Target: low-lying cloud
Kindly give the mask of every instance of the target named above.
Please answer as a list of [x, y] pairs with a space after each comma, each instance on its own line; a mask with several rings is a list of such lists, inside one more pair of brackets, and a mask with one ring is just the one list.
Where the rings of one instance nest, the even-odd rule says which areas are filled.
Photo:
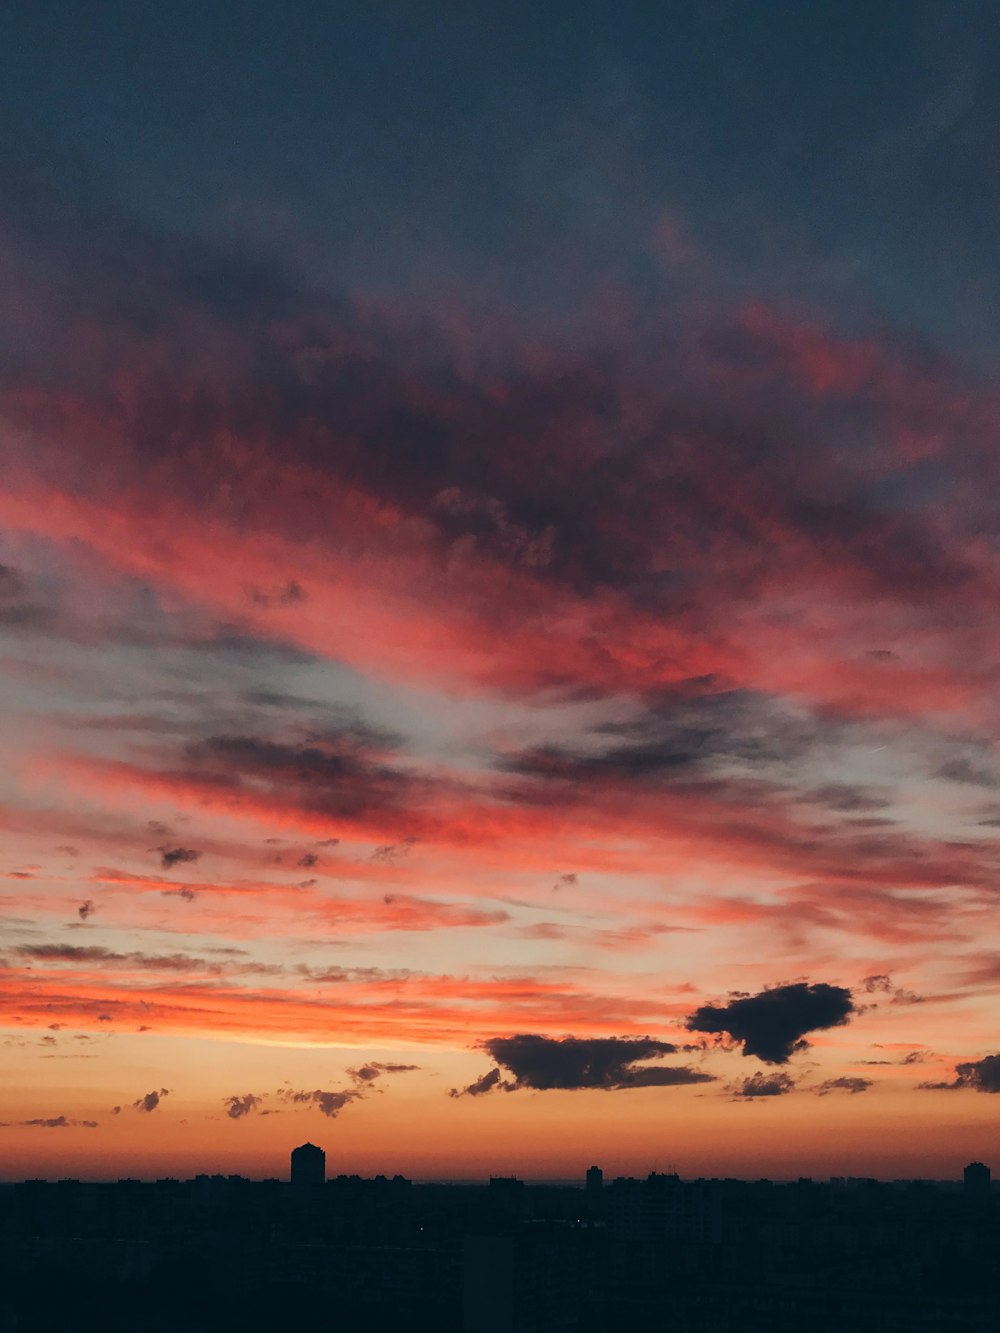
[[852, 1095], [856, 1095], [868, 1091], [873, 1085], [873, 1080], [865, 1077], [855, 1076], [842, 1076], [826, 1080], [812, 1090], [819, 1096], [825, 1096], [833, 1093], [842, 1092]]
[[742, 1045], [744, 1056], [754, 1056], [771, 1064], [784, 1064], [797, 1052], [807, 1049], [806, 1033], [844, 1025], [856, 1011], [851, 992], [846, 988], [820, 983], [800, 982], [771, 988], [754, 995], [740, 995], [730, 999], [724, 1006], [706, 1005], [699, 1008], [685, 1022], [690, 1031], [727, 1035]]
[[737, 1098], [758, 1098], [785, 1095], [793, 1091], [796, 1085], [794, 1079], [786, 1073], [781, 1072], [771, 1073], [760, 1071], [732, 1086], [731, 1090]]
[[93, 1120], [71, 1118], [64, 1115], [54, 1117], [42, 1118], [34, 1118], [17, 1121], [10, 1121], [0, 1122], [0, 1128], [26, 1127], [56, 1129], [63, 1128], [83, 1128], [92, 1129], [98, 1127], [98, 1122]]
[[169, 1094], [169, 1089], [161, 1088], [157, 1090], [153, 1090], [138, 1098], [131, 1104], [133, 1109], [146, 1113], [151, 1113], [159, 1107], [161, 1100]]
[[504, 1079], [499, 1069], [491, 1071], [463, 1089], [450, 1089], [449, 1096], [476, 1096], [494, 1090], [573, 1090], [588, 1089], [617, 1090], [633, 1088], [675, 1086], [713, 1081], [715, 1076], [683, 1066], [647, 1066], [638, 1062], [676, 1054], [677, 1048], [674, 1044], [647, 1037], [552, 1038], [533, 1034], [520, 1034], [509, 1037], [489, 1039], [481, 1045], [501, 1068], [513, 1075], [512, 1079]]
[[918, 1085], [921, 1090], [961, 1090], [966, 1089], [984, 1093], [1000, 1094], [1000, 1053], [986, 1056], [977, 1061], [964, 1062], [956, 1065], [955, 1078], [952, 1082], [925, 1082]]

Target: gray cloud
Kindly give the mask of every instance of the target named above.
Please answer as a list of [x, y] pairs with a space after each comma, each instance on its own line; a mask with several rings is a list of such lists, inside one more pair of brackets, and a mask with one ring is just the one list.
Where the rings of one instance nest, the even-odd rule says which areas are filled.
[[795, 1089], [795, 1081], [791, 1076], [783, 1072], [769, 1073], [759, 1071], [731, 1088], [735, 1096], [743, 1098], [755, 1098], [781, 1096], [791, 1092]]
[[45, 1118], [36, 1118], [14, 1121], [0, 1122], [0, 1128], [21, 1127], [52, 1128], [86, 1128], [90, 1129], [98, 1127], [98, 1122], [91, 1120], [70, 1118], [63, 1115]]
[[383, 1075], [417, 1071], [420, 1067], [416, 1065], [387, 1062], [368, 1062], [361, 1066], [349, 1068], [346, 1072], [351, 1079], [358, 1085], [370, 1085]]
[[284, 1089], [278, 1093], [284, 1099], [294, 1104], [314, 1104], [324, 1116], [335, 1119], [341, 1110], [351, 1102], [363, 1098], [364, 1094], [360, 1089], [296, 1091]]
[[153, 1090], [138, 1098], [131, 1104], [134, 1109], [146, 1113], [150, 1113], [156, 1110], [160, 1104], [162, 1098], [169, 1094], [169, 1089], [161, 1088], [157, 1090]]
[[848, 1076], [841, 1076], [826, 1080], [812, 1090], [818, 1095], [823, 1096], [838, 1092], [843, 1092], [853, 1095], [865, 1092], [873, 1086], [873, 1080], [864, 1077]]
[[181, 847], [170, 848], [163, 846], [156, 849], [161, 853], [161, 865], [166, 869], [170, 869], [179, 864], [193, 863], [200, 859], [202, 854], [199, 850]]
[[772, 1064], [786, 1063], [793, 1054], [809, 1047], [804, 1034], [845, 1024], [856, 1010], [849, 989], [827, 984], [800, 982], [771, 988], [753, 995], [738, 995], [722, 1006], [703, 1005], [685, 1021], [691, 1031], [728, 1035], [743, 1046], [743, 1055], [756, 1057]]
[[452, 1098], [458, 1098], [464, 1096], [470, 1096], [474, 1097], [486, 1094], [497, 1088], [501, 1088], [508, 1091], [513, 1089], [515, 1085], [504, 1081], [499, 1068], [493, 1068], [462, 1089], [451, 1088], [447, 1095]]
[[979, 1092], [993, 1094], [1000, 1093], [1000, 1054], [988, 1055], [977, 1061], [964, 1062], [956, 1065], [954, 1082], [926, 1082], [918, 1085], [921, 1090], [960, 1090], [967, 1089]]
[[713, 1081], [713, 1076], [684, 1066], [646, 1066], [638, 1062], [677, 1053], [677, 1048], [674, 1044], [647, 1037], [551, 1038], [533, 1034], [519, 1034], [514, 1036], [487, 1040], [481, 1044], [495, 1062], [513, 1075], [513, 1081], [504, 1081], [498, 1071], [492, 1071], [461, 1091], [453, 1089], [450, 1095], [479, 1095], [494, 1088], [506, 1090], [598, 1089], [609, 1090], [659, 1086], [675, 1086]]
[[242, 1096], [232, 1094], [224, 1099], [227, 1116], [231, 1119], [236, 1120], [244, 1118], [260, 1106], [263, 1099], [258, 1095], [248, 1093]]

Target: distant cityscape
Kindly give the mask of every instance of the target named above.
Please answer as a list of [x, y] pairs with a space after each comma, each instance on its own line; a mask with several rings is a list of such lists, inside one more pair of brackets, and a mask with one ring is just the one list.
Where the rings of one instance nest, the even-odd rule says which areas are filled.
[[290, 1153], [289, 1179], [253, 1181], [238, 1175], [200, 1174], [189, 1180], [95, 1182], [30, 1180], [0, 1188], [0, 1333], [72, 1333], [135, 1328], [139, 1309], [144, 1332], [262, 1329], [289, 1317], [336, 1322], [341, 1328], [440, 1330], [444, 1333], [535, 1333], [543, 1330], [668, 1329], [684, 1333], [745, 1333], [746, 1329], [840, 1333], [841, 1329], [995, 1331], [1000, 1325], [1000, 1197], [987, 1164], [971, 1161], [950, 1181], [880, 1181], [849, 1176], [790, 1182], [682, 1178], [674, 1172], [610, 1179], [594, 1164], [573, 1184], [530, 1184], [514, 1176], [495, 1176], [480, 1184], [417, 1184], [402, 1176], [328, 1175], [324, 1148], [305, 1142]]

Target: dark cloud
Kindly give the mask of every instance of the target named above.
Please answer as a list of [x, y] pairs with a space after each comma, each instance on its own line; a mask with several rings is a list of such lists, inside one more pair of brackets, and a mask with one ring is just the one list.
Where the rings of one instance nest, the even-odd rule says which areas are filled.
[[23, 596], [26, 589], [25, 579], [19, 570], [9, 565], [0, 564], [0, 606], [10, 603]]
[[781, 1096], [791, 1092], [795, 1089], [795, 1080], [784, 1072], [768, 1073], [760, 1071], [746, 1078], [731, 1088], [734, 1095], [741, 1098], [755, 1098]]
[[634, 721], [604, 724], [595, 731], [600, 744], [587, 751], [548, 745], [510, 755], [501, 762], [506, 771], [549, 783], [594, 785], [613, 782], [646, 786], [685, 783], [708, 776], [722, 767], [741, 764], [759, 771], [762, 767], [804, 757], [822, 735], [817, 724], [803, 719], [771, 696], [747, 689], [724, 689], [711, 677], [690, 680], [647, 700], [647, 710]]
[[501, 1071], [497, 1068], [493, 1068], [469, 1085], [461, 1089], [451, 1088], [447, 1095], [452, 1098], [458, 1098], [464, 1096], [479, 1096], [490, 1092], [499, 1087], [505, 1090], [512, 1090], [515, 1085], [503, 1081]]
[[193, 863], [200, 859], [202, 854], [199, 850], [181, 847], [171, 848], [164, 846], [156, 849], [161, 853], [161, 864], [165, 869], [169, 869], [179, 864]]
[[385, 863], [394, 861], [408, 854], [417, 841], [416, 837], [408, 836], [397, 843], [378, 845], [372, 853], [372, 860]]
[[387, 1062], [368, 1062], [362, 1066], [350, 1068], [346, 1071], [349, 1077], [359, 1085], [370, 1085], [383, 1075], [417, 1071], [420, 1067], [416, 1065]]
[[995, 1094], [1000, 1092], [1000, 1054], [988, 1055], [977, 1061], [964, 1062], [956, 1065], [954, 1082], [926, 1082], [918, 1085], [921, 1090], [960, 1090], [967, 1089], [979, 1092]]
[[77, 908], [77, 913], [80, 920], [86, 920], [97, 910], [93, 900], [87, 899]]
[[873, 974], [863, 978], [861, 985], [865, 992], [869, 994], [884, 993], [891, 993], [893, 988], [891, 978], [886, 974]]
[[893, 982], [890, 976], [883, 974], [876, 974], [864, 977], [860, 984], [866, 993], [872, 995], [880, 994], [888, 996], [890, 1004], [899, 1005], [909, 1005], [923, 1003], [924, 997], [916, 993], [897, 986]]
[[70, 1118], [63, 1115], [47, 1118], [35, 1118], [10, 1122], [0, 1122], [0, 1127], [77, 1128], [86, 1128], [90, 1129], [98, 1127], [98, 1122], [91, 1120]]
[[304, 853], [296, 863], [297, 867], [302, 868], [311, 868], [315, 867], [318, 861], [317, 855], [313, 853]]
[[677, 1053], [675, 1044], [646, 1037], [551, 1038], [532, 1034], [520, 1034], [514, 1036], [487, 1040], [481, 1044], [495, 1062], [514, 1076], [510, 1083], [501, 1082], [499, 1077], [487, 1086], [482, 1078], [465, 1090], [468, 1095], [486, 1091], [493, 1085], [507, 1090], [594, 1089], [615, 1090], [640, 1087], [675, 1086], [713, 1081], [713, 1076], [684, 1066], [666, 1067], [644, 1066], [638, 1062]]
[[[399, 739], [354, 721], [301, 741], [275, 741], [254, 736], [218, 735], [188, 747], [184, 755], [184, 778], [218, 790], [244, 791], [259, 796], [264, 792], [272, 800], [332, 817], [359, 818], [369, 813], [403, 815], [411, 796], [419, 789], [420, 780], [392, 763], [389, 755], [399, 745]], [[396, 851], [402, 851], [412, 840], [390, 845]]]
[[833, 811], [844, 813], [860, 813], [878, 811], [886, 808], [891, 802], [864, 786], [841, 783], [832, 783], [815, 789], [806, 795], [808, 799]]
[[[383, 1076], [418, 1070], [420, 1066], [400, 1063], [371, 1061], [359, 1066], [350, 1068], [346, 1071], [353, 1084], [350, 1088], [338, 1090], [297, 1090], [282, 1088], [278, 1090], [278, 1096], [293, 1104], [313, 1104], [327, 1117], [334, 1118], [351, 1102], [364, 1099], [375, 1082]], [[345, 972], [338, 980], [349, 974]]]
[[188, 954], [155, 955], [138, 952], [123, 953], [100, 946], [81, 946], [43, 944], [19, 946], [16, 951], [20, 957], [38, 962], [63, 963], [80, 966], [92, 965], [102, 967], [183, 973], [201, 973], [214, 976], [227, 972], [234, 973], [258, 972], [275, 974], [282, 970], [277, 965], [248, 962], [220, 962], [202, 959]]
[[279, 1095], [293, 1104], [314, 1104], [325, 1117], [334, 1118], [351, 1102], [363, 1098], [364, 1094], [361, 1089], [351, 1089], [330, 1091], [317, 1089], [310, 1091], [294, 1091], [286, 1088], [279, 1091]]
[[165, 1087], [158, 1090], [153, 1090], [138, 1098], [131, 1104], [133, 1109], [150, 1114], [158, 1108], [162, 1099], [170, 1093]]
[[301, 586], [294, 580], [290, 580], [284, 584], [268, 589], [254, 588], [248, 589], [248, 595], [255, 605], [266, 607], [274, 606], [285, 607], [299, 604], [305, 600], [305, 594]]
[[848, 1076], [842, 1076], [826, 1080], [813, 1089], [816, 1094], [822, 1096], [837, 1092], [843, 1092], [854, 1095], [865, 1092], [873, 1086], [873, 1080], [864, 1077]]
[[235, 1120], [242, 1119], [259, 1107], [262, 1101], [262, 1096], [248, 1093], [242, 1096], [236, 1095], [231, 1095], [225, 1098], [226, 1113], [229, 1118]]
[[944, 763], [937, 769], [935, 776], [941, 777], [958, 784], [978, 787], [990, 790], [1000, 787], [1000, 776], [984, 765], [966, 756], [955, 758]]
[[757, 1057], [770, 1064], [784, 1064], [796, 1052], [807, 1048], [806, 1033], [844, 1025], [856, 1010], [849, 989], [822, 983], [800, 982], [771, 988], [754, 995], [741, 995], [720, 1006], [704, 1005], [686, 1020], [687, 1027], [693, 1031], [727, 1035], [743, 1045], [743, 1055]]
[[39, 630], [49, 630], [55, 625], [56, 617], [54, 609], [40, 605], [30, 597], [27, 580], [21, 571], [9, 565], [0, 564], [0, 624], [12, 629]]

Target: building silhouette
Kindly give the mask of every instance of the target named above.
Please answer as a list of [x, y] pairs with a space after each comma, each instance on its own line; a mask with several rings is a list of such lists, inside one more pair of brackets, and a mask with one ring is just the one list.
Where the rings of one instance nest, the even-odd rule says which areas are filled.
[[589, 1196], [599, 1195], [603, 1188], [603, 1171], [599, 1166], [593, 1165], [586, 1171], [586, 1191]]
[[227, 1330], [277, 1327], [293, 1308], [302, 1325], [329, 1324], [332, 1309], [342, 1329], [420, 1333], [638, 1333], [804, 1333], [996, 1333], [1000, 1328], [1000, 1192], [988, 1187], [989, 1169], [978, 1162], [948, 1181], [682, 1179], [674, 1173], [608, 1180], [599, 1195], [589, 1195], [584, 1181], [530, 1183], [511, 1176], [460, 1185], [342, 1174], [324, 1183], [325, 1153], [306, 1143], [296, 1150], [292, 1183], [207, 1173], [190, 1180], [34, 1181], [0, 1185], [0, 1333], [131, 1333], [136, 1307], [144, 1311], [144, 1333], [190, 1328]]
[[968, 1164], [963, 1170], [963, 1186], [966, 1194], [979, 1196], [989, 1194], [991, 1185], [991, 1169], [979, 1161]]
[[290, 1158], [291, 1184], [304, 1186], [321, 1185], [325, 1182], [325, 1151], [308, 1142], [292, 1150]]

